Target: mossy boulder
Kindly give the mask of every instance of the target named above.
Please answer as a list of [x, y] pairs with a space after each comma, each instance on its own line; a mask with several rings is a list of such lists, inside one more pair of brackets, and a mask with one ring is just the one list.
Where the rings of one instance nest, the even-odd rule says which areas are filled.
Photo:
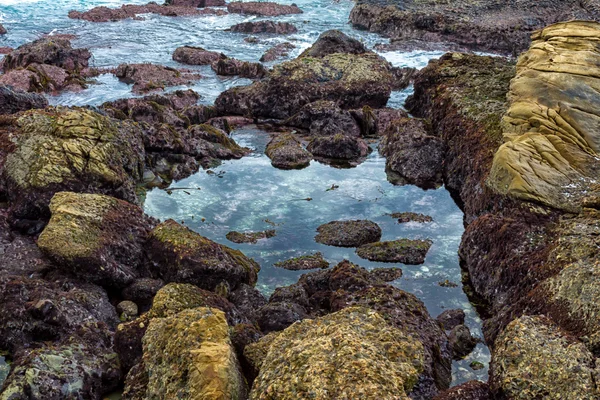
[[161, 91], [170, 86], [188, 85], [200, 79], [201, 75], [190, 70], [180, 69], [153, 64], [121, 64], [116, 68], [114, 73], [117, 78], [127, 84], [133, 84], [132, 89], [134, 93], [146, 93], [154, 91]]
[[48, 206], [53, 195], [60, 191], [70, 191], [106, 194], [135, 203], [137, 199], [135, 192], [135, 185], [141, 178], [144, 168], [144, 152], [141, 130], [135, 125], [125, 122], [119, 122], [86, 109], [57, 107], [44, 110], [32, 110], [24, 113], [15, 121], [16, 129], [9, 135], [13, 145], [6, 159], [3, 172], [3, 177], [7, 185], [8, 196], [14, 216], [32, 219], [49, 216]]
[[432, 244], [431, 240], [421, 240], [400, 239], [396, 240], [365, 244], [356, 249], [356, 254], [360, 257], [371, 261], [390, 262], [400, 262], [405, 264], [414, 265], [422, 264], [428, 251]]
[[152, 224], [140, 208], [124, 201], [108, 196], [92, 194], [82, 194], [70, 192], [58, 192], [52, 199], [50, 206], [52, 218], [38, 239], [38, 245], [43, 252], [61, 268], [92, 282], [112, 287], [124, 287], [133, 281], [139, 274], [138, 268], [141, 263], [143, 248]]
[[193, 65], [209, 65], [221, 59], [227, 58], [224, 54], [212, 51], [205, 50], [204, 48], [189, 46], [184, 46], [182, 47], [178, 47], [174, 52], [172, 56], [173, 60], [186, 64]]
[[320, 269], [324, 269], [329, 267], [329, 263], [323, 257], [322, 253], [318, 252], [314, 254], [305, 255], [293, 258], [280, 262], [275, 263], [274, 266], [285, 269], [297, 271], [297, 270]]
[[597, 127], [600, 122], [600, 96], [597, 90], [600, 82], [595, 70], [600, 62], [600, 52], [595, 45], [600, 38], [600, 24], [593, 22], [574, 21], [551, 25], [535, 33], [530, 49], [519, 58], [516, 75], [511, 82], [509, 94], [510, 106], [502, 121], [505, 142], [496, 153], [487, 183], [494, 190], [518, 199], [538, 202], [555, 208], [571, 211], [580, 209], [583, 197], [600, 199], [600, 191], [596, 181], [600, 168], [598, 153], [600, 149], [600, 138]]
[[286, 126], [291, 126], [308, 130], [311, 135], [316, 136], [327, 136], [341, 133], [347, 136], [361, 137], [361, 127], [350, 111], [341, 109], [335, 101], [322, 100], [305, 105], [295, 114], [283, 122]]
[[299, 140], [292, 133], [284, 133], [273, 137], [267, 145], [265, 152], [268, 157], [272, 160], [271, 164], [276, 168], [285, 169], [301, 169], [307, 167], [312, 159], [311, 154], [306, 150], [304, 148]]
[[318, 234], [315, 237], [315, 241], [326, 245], [344, 247], [357, 247], [364, 244], [376, 242], [380, 240], [382, 233], [381, 228], [374, 222], [366, 220], [351, 220], [349, 221], [334, 221], [321, 225], [317, 229]]
[[217, 159], [221, 160], [228, 159], [239, 159], [251, 152], [250, 149], [240, 146], [223, 131], [220, 129], [208, 124], [191, 125], [183, 136], [184, 146], [184, 152], [191, 155], [203, 163], [203, 160], [212, 160]]
[[372, 151], [366, 141], [362, 138], [349, 136], [342, 133], [338, 133], [330, 136], [321, 136], [315, 137], [308, 143], [307, 150], [320, 160], [323, 159], [326, 161], [340, 160], [347, 161], [355, 161], [365, 157]]
[[406, 223], [410, 222], [425, 223], [434, 221], [432, 217], [424, 214], [411, 212], [400, 212], [396, 213], [392, 213], [387, 215], [398, 220], [398, 223]]
[[[255, 381], [250, 395], [250, 399], [286, 399], [309, 398], [319, 399], [346, 398], [380, 399], [385, 398], [408, 399], [407, 394], [416, 383], [423, 366], [423, 346], [419, 341], [402, 330], [389, 326], [382, 317], [372, 310], [360, 307], [353, 307], [313, 320], [306, 320], [293, 325], [272, 338], [259, 341], [268, 340], [268, 348], [260, 364], [259, 373]], [[251, 352], [256, 343], [246, 347]]]
[[145, 395], [140, 397], [145, 399], [182, 398], [215, 400], [244, 399], [247, 391], [237, 358], [229, 336], [229, 329], [223, 312], [216, 309], [200, 307], [186, 310], [168, 317], [152, 319], [143, 339], [143, 367], [147, 376]]
[[258, 240], [267, 239], [276, 236], [276, 230], [266, 230], [268, 231], [254, 232], [243, 232], [231, 231], [226, 234], [226, 238], [232, 242], [237, 243], [249, 243], [254, 244], [258, 242]]
[[25, 93], [10, 87], [4, 86], [0, 86], [0, 115], [11, 114], [32, 109], [38, 109], [48, 107], [48, 102], [45, 97], [39, 94], [33, 94]]
[[551, 321], [544, 317], [524, 316], [511, 322], [495, 342], [490, 373], [490, 386], [495, 395], [510, 399], [529, 399], [536, 398], [559, 399], [597, 399], [599, 394], [594, 381], [596, 375], [594, 357], [582, 343], [573, 340]]
[[172, 220], [167, 220], [156, 227], [151, 233], [145, 248], [149, 258], [149, 267], [151, 271], [166, 282], [190, 283], [207, 290], [213, 290], [222, 282], [227, 282], [233, 290], [241, 283], [255, 285], [260, 267], [254, 260], [246, 257], [243, 253], [212, 241], [196, 233]]

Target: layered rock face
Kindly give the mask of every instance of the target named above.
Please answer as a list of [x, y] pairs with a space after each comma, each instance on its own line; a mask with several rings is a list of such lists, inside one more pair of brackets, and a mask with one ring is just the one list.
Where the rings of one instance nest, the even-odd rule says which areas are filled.
[[556, 0], [545, 0], [541, 1], [521, 0], [500, 3], [492, 0], [460, 1], [445, 2], [433, 0], [410, 0], [406, 1], [388, 0], [381, 1], [361, 0], [353, 9], [350, 15], [350, 20], [356, 28], [368, 30], [386, 35], [400, 42], [414, 40], [428, 44], [436, 42], [452, 43], [475, 50], [504, 52], [517, 55], [528, 47], [531, 33], [553, 23], [575, 19], [590, 20], [600, 20], [600, 14], [596, 1]]
[[476, 294], [487, 302], [489, 315], [483, 326], [486, 339], [493, 347], [490, 388], [494, 396], [507, 399], [544, 398], [596, 398], [598, 394], [592, 369], [599, 349], [598, 289], [597, 272], [599, 262], [597, 182], [597, 116], [596, 87], [599, 23], [574, 21], [552, 25], [534, 34], [531, 48], [520, 57], [515, 69], [507, 60], [453, 53], [432, 63], [416, 77], [414, 97], [408, 102], [410, 112], [430, 120], [433, 130], [449, 146], [444, 161], [444, 181], [461, 202], [467, 225], [459, 251]]

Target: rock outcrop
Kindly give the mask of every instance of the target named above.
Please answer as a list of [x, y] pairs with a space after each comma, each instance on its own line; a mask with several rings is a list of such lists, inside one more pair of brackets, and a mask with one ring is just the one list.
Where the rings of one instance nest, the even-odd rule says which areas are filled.
[[241, 2], [232, 2], [227, 4], [227, 11], [232, 13], [272, 17], [289, 14], [299, 14], [303, 11], [294, 4], [290, 5], [284, 5], [268, 1], [262, 2], [251, 1], [245, 2]]
[[276, 45], [266, 51], [261, 57], [259, 61], [262, 62], [270, 62], [274, 61], [279, 58], [287, 57], [290, 51], [296, 47], [292, 43], [284, 42]]
[[[114, 9], [103, 6], [96, 7], [84, 12], [73, 10], [69, 11], [68, 16], [72, 19], [79, 19], [94, 22], [106, 22], [117, 21], [127, 19], [143, 20], [144, 18], [138, 15], [151, 13], [166, 16], [181, 16], [204, 15], [227, 15], [226, 11], [218, 9], [206, 8], [199, 9], [195, 7], [180, 5], [168, 5], [170, 6], [160, 5], [152, 2], [144, 5], [130, 4], [123, 4], [120, 8]], [[219, 0], [198, 0], [198, 2], [217, 2], [215, 6], [222, 5]]]
[[349, 221], [334, 221], [321, 225], [317, 229], [318, 234], [314, 237], [316, 242], [332, 246], [347, 247], [356, 247], [370, 243], [377, 242], [381, 239], [382, 231], [380, 227], [374, 222], [366, 220], [351, 220]]
[[266, 147], [265, 154], [271, 159], [271, 163], [274, 167], [282, 169], [301, 169], [307, 167], [312, 159], [311, 154], [304, 148], [299, 140], [292, 133], [283, 133], [273, 137]]
[[231, 32], [235, 32], [251, 34], [261, 34], [265, 33], [272, 34], [292, 34], [297, 32], [297, 28], [293, 24], [285, 22], [263, 21], [251, 22], [251, 21], [234, 25], [230, 29]]
[[117, 67], [114, 73], [117, 78], [127, 84], [133, 84], [132, 89], [134, 93], [144, 93], [163, 90], [169, 86], [188, 85], [201, 78], [201, 75], [190, 70], [180, 70], [173, 68], [149, 63], [147, 64], [122, 64]]
[[38, 109], [48, 107], [48, 102], [43, 95], [26, 93], [6, 86], [0, 86], [0, 115], [14, 114], [18, 112], [25, 111], [32, 109]]

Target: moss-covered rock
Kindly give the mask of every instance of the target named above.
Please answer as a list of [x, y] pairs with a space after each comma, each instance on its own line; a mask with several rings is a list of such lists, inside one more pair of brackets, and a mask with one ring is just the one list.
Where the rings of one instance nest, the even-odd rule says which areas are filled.
[[320, 269], [324, 269], [329, 267], [329, 263], [325, 260], [320, 252], [316, 252], [318, 253], [297, 257], [280, 262], [275, 263], [274, 266], [285, 269], [297, 271], [297, 270]]
[[141, 263], [143, 246], [151, 228], [151, 223], [140, 208], [124, 201], [109, 196], [68, 192], [58, 192], [52, 199], [50, 206], [52, 218], [38, 239], [38, 245], [42, 251], [60, 267], [89, 281], [109, 286], [123, 287], [132, 282], [139, 274], [138, 267]]
[[309, 165], [312, 158], [311, 154], [306, 150], [304, 148], [299, 140], [292, 133], [284, 133], [273, 137], [267, 145], [265, 152], [268, 157], [272, 160], [271, 162], [274, 167], [282, 169], [302, 169]]
[[328, 245], [343, 247], [357, 247], [365, 244], [379, 241], [382, 234], [381, 228], [374, 222], [366, 220], [355, 220], [351, 221], [333, 221], [322, 225], [317, 228], [318, 233], [315, 237], [315, 241]]
[[243, 232], [231, 231], [226, 234], [226, 238], [232, 242], [237, 243], [251, 243], [253, 244], [258, 242], [256, 241], [263, 239], [267, 239], [276, 236], [276, 230], [266, 230], [268, 231], [254, 232]]
[[128, 84], [133, 84], [132, 89], [134, 93], [145, 93], [159, 90], [160, 92], [169, 86], [187, 85], [201, 78], [201, 75], [189, 70], [180, 70], [173, 68], [149, 63], [147, 64], [121, 64], [116, 68], [114, 73], [117, 78]]
[[291, 126], [308, 130], [311, 135], [316, 136], [328, 136], [341, 133], [346, 136], [361, 137], [361, 128], [350, 111], [341, 109], [335, 101], [321, 100], [303, 106], [298, 112], [283, 122], [287, 126]]
[[182, 398], [215, 400], [244, 399], [247, 389], [239, 368], [239, 364], [230, 340], [228, 326], [223, 312], [217, 309], [205, 308], [187, 309], [169, 317], [152, 319], [143, 339], [143, 364], [148, 378], [145, 399]]
[[431, 240], [420, 240], [398, 239], [399, 240], [371, 243], [360, 246], [355, 253], [360, 257], [371, 261], [392, 262], [400, 262], [406, 264], [415, 265], [422, 264], [428, 251], [432, 244]]
[[45, 97], [39, 94], [30, 94], [22, 92], [6, 86], [0, 86], [0, 115], [11, 114], [32, 109], [38, 109], [48, 106], [48, 102]]
[[251, 399], [287, 399], [310, 398], [319, 399], [350, 398], [379, 399], [383, 398], [408, 399], [407, 393], [414, 386], [423, 367], [423, 347], [420, 342], [401, 330], [390, 326], [374, 311], [359, 307], [353, 307], [313, 320], [302, 321], [293, 325], [273, 338], [263, 359], [260, 363], [260, 371], [251, 391]]
[[32, 110], [24, 113], [16, 120], [17, 130], [10, 135], [13, 142], [12, 151], [8, 154], [4, 168], [3, 175], [7, 183], [9, 198], [14, 214], [20, 217], [35, 218], [41, 216], [48, 216], [48, 205], [55, 192], [62, 191], [87, 192], [108, 194], [132, 202], [137, 201], [134, 189], [136, 182], [140, 180], [144, 169], [144, 153], [141, 130], [132, 124], [119, 122], [86, 109], [57, 107], [44, 110]]
[[254, 260], [246, 257], [243, 253], [212, 241], [196, 233], [172, 220], [167, 220], [156, 227], [151, 233], [146, 247], [150, 262], [150, 270], [166, 282], [190, 283], [208, 290], [214, 290], [217, 285], [224, 281], [228, 283], [233, 290], [241, 283], [255, 285], [260, 267]]
[[397, 213], [392, 213], [387, 215], [398, 220], [398, 223], [416, 222], [420, 223], [433, 222], [433, 217], [419, 213], [409, 212], [399, 212]]
[[545, 317], [536, 317], [524, 316], [510, 323], [495, 343], [490, 373], [490, 385], [493, 392], [498, 396], [510, 399], [529, 399], [536, 398], [559, 399], [596, 399], [599, 395], [595, 383], [594, 357], [582, 343], [578, 343], [564, 334], [557, 326]]
[[366, 156], [372, 151], [365, 140], [359, 137], [348, 136], [343, 133], [337, 133], [330, 136], [322, 136], [314, 137], [308, 144], [307, 149], [313, 156], [326, 159], [341, 160], [349, 161], [350, 160], [357, 160]]

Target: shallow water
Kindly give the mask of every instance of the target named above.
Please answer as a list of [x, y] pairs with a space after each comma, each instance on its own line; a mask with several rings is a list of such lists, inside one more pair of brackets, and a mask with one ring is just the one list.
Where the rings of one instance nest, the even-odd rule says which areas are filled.
[[[234, 132], [233, 137], [242, 144], [255, 149], [255, 153], [241, 160], [224, 162], [212, 176], [203, 171], [172, 186], [202, 188], [189, 194], [175, 190], [171, 196], [158, 188], [148, 193], [145, 206], [146, 212], [161, 219], [174, 218], [212, 239], [243, 251], [262, 265], [258, 286], [268, 295], [275, 287], [295, 282], [301, 273], [274, 268], [273, 263], [319, 250], [333, 265], [345, 258], [367, 268], [394, 266], [359, 259], [352, 250], [320, 245], [313, 241], [316, 227], [330, 220], [368, 218], [382, 226], [384, 240], [400, 237], [433, 239], [434, 244], [422, 266], [401, 266], [405, 275], [393, 284], [416, 295], [423, 300], [433, 317], [448, 308], [463, 308], [467, 314], [467, 323], [475, 335], [480, 335], [481, 322], [460, 287], [443, 289], [437, 283], [446, 279], [461, 284], [457, 252], [463, 230], [462, 215], [445, 189], [425, 191], [413, 186], [396, 187], [387, 182], [384, 170], [385, 161], [375, 150], [363, 164], [353, 169], [337, 169], [314, 162], [302, 171], [283, 171], [272, 168], [263, 151], [269, 136], [257, 130], [247, 129]], [[354, 2], [347, 0], [279, 0], [285, 4], [296, 3], [305, 13], [275, 18], [296, 24], [299, 33], [287, 36], [257, 35], [260, 43], [252, 44], [243, 41], [248, 35], [224, 31], [233, 24], [262, 18], [242, 15], [175, 17], [145, 15], [145, 21], [128, 20], [106, 23], [93, 23], [67, 18], [70, 9], [82, 11], [101, 5], [115, 7], [125, 4], [144, 4], [148, 0], [0, 0], [0, 22], [9, 30], [8, 34], [0, 37], [0, 46], [15, 47], [49, 33], [66, 33], [78, 35], [73, 46], [89, 48], [93, 54], [91, 65], [97, 67], [114, 67], [124, 62], [150, 62], [199, 70], [205, 77], [190, 87], [202, 95], [201, 103], [211, 104], [220, 93], [230, 87], [251, 83], [247, 79], [217, 77], [209, 67], [188, 67], [172, 61], [171, 54], [179, 46], [192, 45], [223, 52], [229, 56], [248, 61], [257, 61], [268, 48], [283, 41], [289, 41], [297, 46], [288, 57], [293, 58], [310, 45], [326, 29], [339, 29], [362, 41], [369, 47], [388, 41], [374, 34], [353, 30], [346, 21]], [[75, 105], [98, 105], [106, 101], [133, 96], [130, 85], [119, 82], [114, 76], [106, 74], [97, 78], [95, 84], [78, 93], [65, 93], [48, 97], [52, 104]], [[487, 368], [473, 372], [468, 365], [473, 358], [487, 365], [490, 353], [484, 345], [480, 345], [467, 359], [453, 364], [453, 385], [472, 379], [487, 380]], [[380, 52], [394, 65], [422, 68], [429, 60], [440, 56], [442, 52]], [[277, 236], [254, 245], [230, 243], [224, 237], [229, 230], [259, 230], [277, 229]], [[402, 211], [421, 212], [432, 216], [435, 222], [427, 224], [398, 224], [385, 213]], [[400, 108], [413, 88], [392, 93], [388, 106]], [[5, 363], [0, 356], [0, 386]], [[326, 191], [332, 184], [339, 185], [338, 190]], [[265, 219], [281, 224], [273, 228]], [[301, 199], [312, 197], [310, 202]]]

